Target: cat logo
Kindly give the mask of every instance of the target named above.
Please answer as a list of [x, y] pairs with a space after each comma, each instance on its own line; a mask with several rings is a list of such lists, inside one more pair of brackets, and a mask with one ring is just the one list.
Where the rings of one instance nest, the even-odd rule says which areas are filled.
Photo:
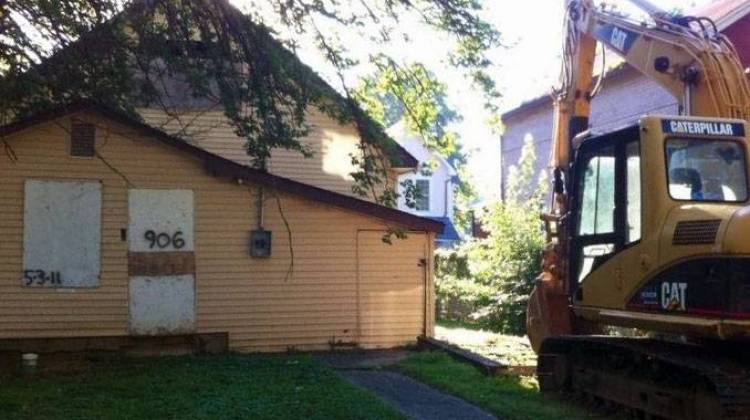
[[673, 311], [686, 311], [686, 295], [687, 283], [681, 282], [663, 282], [661, 286], [661, 307], [666, 310]]
[[628, 33], [616, 27], [613, 27], [610, 37], [610, 43], [618, 50], [622, 52], [626, 51], [626, 42], [628, 37]]

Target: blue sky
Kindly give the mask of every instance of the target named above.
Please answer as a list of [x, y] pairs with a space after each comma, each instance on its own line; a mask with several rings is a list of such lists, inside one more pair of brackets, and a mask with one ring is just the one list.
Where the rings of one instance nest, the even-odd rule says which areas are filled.
[[[503, 96], [501, 111], [507, 111], [525, 101], [547, 93], [556, 85], [560, 67], [560, 51], [562, 40], [562, 15], [564, 0], [485, 0], [484, 16], [501, 31], [504, 47], [492, 52], [491, 56], [496, 66], [490, 70]], [[480, 94], [469, 89], [465, 77], [445, 63], [445, 54], [451, 42], [407, 17], [400, 22], [398, 29], [408, 33], [410, 40], [396, 42], [382, 51], [405, 62], [422, 61], [449, 86], [449, 103], [463, 115], [463, 121], [455, 127], [469, 155], [469, 167], [473, 182], [484, 199], [493, 200], [499, 196], [500, 171], [499, 136], [492, 133], [486, 123], [489, 115], [484, 111]], [[344, 40], [352, 55], [366, 62], [367, 56], [373, 52], [373, 46], [367, 39], [367, 29], [324, 28], [327, 32]], [[298, 52], [301, 58], [335, 86], [340, 85], [335, 73], [312, 44], [303, 42]], [[711, 0], [650, 0], [664, 9], [687, 9], [707, 3]], [[265, 2], [261, 0], [230, 0], [244, 10], [265, 14], [262, 10]], [[354, 86], [359, 78], [373, 69], [363, 64], [345, 74], [347, 84]], [[627, 13], [637, 15], [639, 11], [626, 0], [609, 0], [608, 3]], [[538, 159], [548, 159], [546, 155]]]

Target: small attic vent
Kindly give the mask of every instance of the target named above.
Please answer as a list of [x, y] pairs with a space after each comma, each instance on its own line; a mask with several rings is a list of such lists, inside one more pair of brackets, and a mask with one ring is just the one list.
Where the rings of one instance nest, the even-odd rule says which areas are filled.
[[714, 220], [704, 220], [684, 221], [678, 222], [673, 235], [673, 245], [712, 244], [715, 242], [717, 232], [721, 223], [720, 219]]
[[71, 145], [70, 152], [71, 156], [84, 157], [93, 157], [95, 154], [95, 125], [87, 123], [74, 122], [72, 125], [71, 134]]

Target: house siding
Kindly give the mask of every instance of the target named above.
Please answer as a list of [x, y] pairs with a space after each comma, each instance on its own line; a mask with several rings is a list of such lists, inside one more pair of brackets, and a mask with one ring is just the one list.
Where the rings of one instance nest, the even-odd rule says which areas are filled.
[[724, 34], [731, 39], [745, 68], [750, 67], [750, 14], [733, 23], [730, 27], [723, 31]]
[[[602, 91], [593, 99], [590, 122], [593, 132], [607, 132], [634, 123], [643, 115], [658, 114], [678, 114], [676, 100], [655, 82], [642, 75], [632, 68], [627, 68], [619, 75], [605, 79]], [[512, 115], [503, 120], [505, 127], [501, 142], [502, 176], [501, 189], [504, 198], [506, 193], [508, 172], [510, 167], [517, 164], [525, 141], [531, 138], [535, 147], [536, 160], [535, 165], [537, 175], [548, 166], [551, 154], [551, 148], [553, 116], [552, 101]]]
[[[388, 347], [414, 343], [427, 324], [429, 335], [434, 325], [431, 233], [414, 232], [391, 247], [372, 238], [379, 237], [391, 226], [379, 219], [265, 188], [263, 227], [273, 232], [272, 256], [266, 260], [248, 257], [248, 235], [257, 226], [255, 204], [258, 188], [209, 175], [199, 160], [94, 114], [79, 114], [74, 117], [97, 124], [97, 158], [69, 157], [69, 117], [42, 124], [5, 137], [19, 161], [0, 164], [0, 338], [124, 336], [129, 334], [128, 307], [128, 242], [121, 239], [121, 229], [128, 227], [128, 190], [132, 188], [188, 189], [194, 193], [196, 332], [229, 332], [229, 348], [239, 351], [281, 351], [293, 348], [309, 350], [329, 348], [332, 341], [361, 343], [364, 347]], [[71, 180], [93, 180], [102, 182], [100, 286], [89, 289], [46, 289], [22, 287], [24, 181], [28, 179]], [[414, 270], [419, 261], [408, 262], [418, 254], [428, 261], [426, 272]], [[371, 316], [377, 329], [366, 328], [361, 323], [362, 316]], [[291, 248], [285, 223], [289, 223], [292, 240]], [[290, 274], [291, 251], [294, 255], [294, 267]], [[373, 270], [379, 274], [373, 278], [365, 275]], [[366, 234], [367, 241], [362, 242], [362, 232], [374, 232]], [[358, 259], [363, 252], [367, 260]]]
[[[360, 156], [359, 145], [359, 135], [353, 124], [343, 125], [319, 111], [311, 111], [307, 117], [306, 123], [310, 125], [310, 132], [299, 141], [312, 153], [312, 157], [307, 158], [297, 151], [278, 149], [273, 150], [266, 167], [270, 173], [350, 196], [357, 196], [352, 190], [354, 180], [351, 174], [359, 169], [351, 161], [351, 156]], [[194, 110], [177, 110], [174, 116], [167, 116], [163, 110], [155, 108], [142, 108], [138, 111], [147, 124], [160, 128], [169, 133], [187, 138], [193, 144], [218, 155], [244, 165], [248, 165], [250, 160], [245, 149], [245, 141], [237, 136], [222, 111], [214, 109]], [[390, 170], [388, 172], [390, 186], [394, 186], [397, 174]], [[373, 197], [361, 197], [371, 201]]]
[[[595, 132], [606, 132], [636, 122], [641, 115], [658, 114], [677, 115], [679, 111], [676, 100], [654, 81], [641, 74], [629, 66], [618, 74], [605, 79], [602, 91], [593, 99], [590, 123]], [[509, 168], [518, 162], [525, 139], [531, 138], [536, 148], [536, 169], [538, 174], [547, 167], [550, 160], [551, 135], [553, 120], [552, 100], [526, 108], [522, 106], [506, 114], [503, 118], [505, 130], [501, 140], [501, 194], [505, 198]], [[750, 15], [746, 15], [722, 31], [734, 44], [743, 66], [750, 67]]]

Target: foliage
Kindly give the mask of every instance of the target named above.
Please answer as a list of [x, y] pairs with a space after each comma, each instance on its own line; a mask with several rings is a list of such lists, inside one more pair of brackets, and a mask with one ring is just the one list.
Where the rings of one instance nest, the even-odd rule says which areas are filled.
[[[398, 36], [399, 21], [406, 18], [446, 35], [453, 43], [445, 51], [454, 66], [463, 70], [484, 94], [490, 108], [497, 97], [493, 84], [486, 84], [487, 50], [499, 44], [499, 32], [481, 17], [481, 0], [347, 0], [339, 1], [275, 0], [251, 1], [250, 13], [242, 14], [225, 0], [19, 0], [0, 2], [0, 115], [2, 123], [79, 99], [89, 99], [132, 114], [137, 106], [158, 106], [184, 126], [190, 126], [191, 119], [181, 119], [178, 111], [187, 107], [209, 108], [220, 106], [245, 146], [255, 167], [263, 169], [273, 148], [291, 149], [306, 155], [311, 154], [299, 140], [310, 130], [305, 116], [314, 107], [344, 123], [354, 123], [361, 139], [356, 191], [389, 206], [395, 204], [395, 192], [385, 176], [393, 149], [383, 131], [364, 114], [346, 82], [345, 72], [361, 64], [347, 50], [344, 43], [335, 35], [339, 29], [360, 30], [375, 48], [389, 44], [393, 36]], [[303, 39], [313, 38], [315, 45], [339, 75], [340, 83], [335, 90], [291, 53]], [[253, 12], [269, 9], [270, 17]], [[372, 57], [374, 63], [385, 63], [382, 58]], [[282, 40], [280, 30], [290, 35]], [[183, 126], [177, 134], [187, 133]]]
[[[467, 157], [461, 148], [458, 134], [450, 129], [450, 124], [460, 121], [461, 117], [458, 112], [450, 107], [446, 102], [447, 88], [434, 74], [418, 63], [400, 65], [387, 56], [379, 55], [373, 61], [376, 67], [376, 71], [363, 79], [355, 93], [358, 102], [362, 104], [365, 110], [384, 126], [388, 127], [402, 121], [408, 133], [416, 136], [422, 140], [427, 149], [446, 159], [456, 170], [461, 181], [458, 186], [456, 197], [458, 225], [465, 226], [466, 219], [463, 210], [475, 197], [475, 192], [468, 180]], [[403, 186], [407, 204], [412, 208], [418, 192], [412, 182], [408, 181]], [[437, 162], [423, 162], [422, 172], [429, 173]]]
[[[487, 238], [470, 241], [448, 254], [438, 254], [436, 271], [438, 300], [444, 316], [456, 319], [478, 322], [497, 331], [516, 334], [525, 334], [525, 311], [527, 300], [540, 269], [541, 255], [545, 240], [539, 215], [543, 202], [545, 178], [534, 179], [535, 157], [533, 145], [530, 139], [524, 146], [518, 165], [510, 167], [505, 200], [490, 206], [481, 217], [483, 229], [489, 233]], [[453, 307], [461, 310], [450, 311]]]
[[498, 417], [504, 419], [580, 419], [592, 417], [579, 408], [568, 405], [562, 402], [546, 399], [539, 393], [535, 380], [528, 377], [504, 376], [486, 376], [473, 366], [455, 360], [443, 352], [423, 352], [414, 355], [401, 362], [399, 366], [401, 371], [436, 388], [446, 391], [481, 407]]
[[60, 376], [44, 376], [31, 381], [0, 377], [0, 416], [4, 419], [156, 419], [163, 418], [196, 419], [234, 419], [251, 418], [274, 419], [347, 419], [351, 418], [372, 419], [402, 419], [401, 415], [371, 394], [347, 383], [332, 371], [307, 356], [226, 355], [220, 356], [142, 358], [116, 360], [112, 362], [99, 362], [83, 373]]

